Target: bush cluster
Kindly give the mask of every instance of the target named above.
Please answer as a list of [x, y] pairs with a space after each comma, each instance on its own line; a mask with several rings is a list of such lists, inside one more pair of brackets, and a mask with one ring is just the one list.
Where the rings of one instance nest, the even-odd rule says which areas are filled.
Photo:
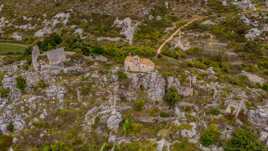
[[128, 78], [126, 74], [122, 71], [118, 71], [117, 74], [117, 75], [120, 81], [121, 80], [122, 82], [122, 80], [126, 80]]
[[163, 49], [162, 54], [167, 56], [170, 57], [177, 59], [184, 57], [185, 57], [185, 55], [183, 51], [179, 49], [175, 49], [177, 50], [164, 50]]
[[16, 87], [21, 90], [24, 90], [27, 86], [26, 80], [20, 76], [16, 78]]
[[37, 44], [40, 49], [40, 50], [45, 51], [52, 50], [50, 49], [55, 49], [57, 46], [58, 45], [62, 43], [62, 39], [61, 36], [56, 33], [53, 33], [47, 37], [42, 41], [39, 41]]
[[83, 54], [86, 55], [102, 55], [110, 58], [114, 60], [114, 61], [121, 62], [125, 59], [126, 56], [131, 55], [137, 55], [141, 57], [145, 57], [150, 58], [155, 56], [156, 52], [156, 51], [154, 48], [141, 46], [124, 46], [114, 45], [111, 45], [107, 46], [98, 46], [88, 47], [85, 49], [81, 49]]
[[250, 27], [244, 23], [240, 17], [232, 16], [230, 16], [228, 17], [218, 25], [212, 28], [212, 33], [216, 35], [217, 37], [222, 39], [229, 40], [237, 42], [246, 42], [245, 33], [246, 35]]
[[215, 124], [211, 124], [208, 129], [207, 129], [202, 133], [200, 137], [200, 141], [203, 146], [207, 147], [213, 144], [217, 144], [219, 140], [220, 133], [216, 125]]
[[10, 89], [8, 88], [6, 89], [1, 89], [0, 91], [1, 97], [7, 97], [10, 91]]
[[138, 99], [134, 101], [133, 106], [133, 107], [135, 111], [139, 111], [143, 110], [145, 102], [143, 99]]
[[245, 129], [237, 129], [237, 130], [233, 132], [231, 138], [227, 140], [224, 147], [224, 151], [266, 151], [268, 150], [265, 144], [259, 141], [258, 136], [252, 132]]

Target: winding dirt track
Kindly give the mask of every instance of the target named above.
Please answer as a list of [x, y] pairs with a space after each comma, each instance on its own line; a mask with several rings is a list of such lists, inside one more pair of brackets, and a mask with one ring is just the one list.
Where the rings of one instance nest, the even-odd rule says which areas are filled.
[[156, 57], [160, 54], [163, 48], [167, 43], [173, 39], [175, 35], [180, 34], [182, 29], [186, 27], [195, 21], [201, 19], [201, 17], [199, 16], [197, 17], [196, 17], [190, 20], [185, 24], [177, 29], [169, 38], [165, 40], [163, 44], [160, 44], [162, 45], [158, 48], [157, 52]]

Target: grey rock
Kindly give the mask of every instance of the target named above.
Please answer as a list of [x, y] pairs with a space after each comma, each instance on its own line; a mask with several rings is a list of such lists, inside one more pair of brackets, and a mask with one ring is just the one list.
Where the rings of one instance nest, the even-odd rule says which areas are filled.
[[49, 60], [49, 64], [52, 65], [57, 65], [64, 62], [65, 60], [66, 62], [66, 55], [64, 49], [65, 48], [60, 48], [46, 52], [48, 60]]
[[243, 71], [242, 71], [241, 75], [247, 76], [250, 81], [254, 83], [264, 84], [266, 81], [266, 80], [254, 74]]
[[81, 37], [83, 36], [83, 29], [79, 28], [74, 31], [74, 35], [77, 35]]
[[162, 17], [161, 16], [157, 16], [156, 19], [156, 20], [160, 21], [158, 20], [162, 20]]
[[216, 25], [216, 23], [214, 23], [214, 22], [210, 20], [207, 20], [203, 22], [200, 24], [205, 25]]
[[65, 93], [65, 88], [63, 87], [58, 86], [54, 85], [51, 86], [47, 89], [45, 90], [46, 92], [47, 97], [49, 97], [53, 99], [53, 100], [57, 100], [56, 99], [60, 101], [58, 102], [63, 102]]
[[266, 106], [258, 106], [256, 110], [249, 110], [247, 116], [248, 114], [248, 118], [251, 123], [256, 125], [259, 126], [263, 127], [267, 125], [268, 125], [268, 105], [264, 105]]
[[196, 134], [197, 136], [197, 131], [196, 130], [197, 126], [196, 123], [192, 123], [194, 122], [188, 124], [192, 126], [192, 129], [191, 130], [185, 129], [182, 130], [181, 133], [182, 136], [185, 137], [191, 138], [195, 136]]
[[114, 38], [108, 37], [99, 37], [98, 36], [97, 41], [107, 40], [106, 41], [118, 42], [122, 39], [119, 37]]
[[39, 71], [40, 70], [39, 67], [40, 69], [40, 64], [38, 62], [38, 58], [40, 55], [40, 51], [38, 46], [34, 46], [33, 48], [32, 55], [32, 63], [35, 71]]
[[11, 90], [15, 89], [16, 85], [16, 79], [12, 77], [10, 77], [7, 75], [5, 75], [2, 81], [3, 87], [4, 88], [9, 88]]
[[148, 20], [153, 20], [155, 18], [151, 15], [150, 14], [148, 18], [150, 19]]
[[116, 111], [113, 111], [111, 116], [108, 118], [107, 123], [107, 127], [111, 130], [115, 131], [116, 132], [118, 131], [119, 125], [122, 120], [122, 117], [120, 113]]
[[168, 151], [170, 151], [170, 146], [172, 144], [163, 138], [161, 140], [157, 142], [157, 151], [163, 151], [164, 148], [167, 148]]
[[26, 76], [27, 85], [30, 86], [38, 86], [39, 83], [41, 79], [40, 78], [40, 74], [36, 72], [32, 72], [34, 73], [28, 73]]
[[10, 36], [12, 37], [18, 41], [21, 41], [22, 40], [22, 36], [18, 33], [14, 33]]
[[63, 72], [64, 70], [64, 73], [72, 75], [72, 74], [79, 73], [83, 72], [83, 68], [79, 66], [74, 66], [70, 67], [64, 68]]
[[167, 80], [168, 85], [167, 86], [168, 88], [175, 87], [178, 89], [181, 87], [179, 80], [173, 77], [168, 77]]
[[82, 56], [87, 60], [94, 61], [107, 62], [108, 60], [106, 57], [102, 56]]
[[256, 28], [253, 28], [249, 30], [249, 31], [245, 36], [245, 38], [250, 39], [254, 39], [259, 36], [261, 35], [261, 31], [260, 30]]

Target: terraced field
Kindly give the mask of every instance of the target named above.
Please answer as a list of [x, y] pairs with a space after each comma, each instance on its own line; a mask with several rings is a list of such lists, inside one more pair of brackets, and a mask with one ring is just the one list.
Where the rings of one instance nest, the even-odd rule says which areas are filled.
[[26, 45], [14, 43], [6, 42], [0, 42], [0, 54], [4, 54], [15, 53], [17, 54], [24, 53], [24, 52], [27, 47]]

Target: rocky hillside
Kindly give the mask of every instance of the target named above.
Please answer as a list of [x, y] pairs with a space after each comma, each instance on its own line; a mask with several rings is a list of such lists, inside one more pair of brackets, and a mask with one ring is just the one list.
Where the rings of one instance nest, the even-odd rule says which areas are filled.
[[264, 0], [101, 0], [0, 0], [0, 151], [268, 151], [268, 2]]

